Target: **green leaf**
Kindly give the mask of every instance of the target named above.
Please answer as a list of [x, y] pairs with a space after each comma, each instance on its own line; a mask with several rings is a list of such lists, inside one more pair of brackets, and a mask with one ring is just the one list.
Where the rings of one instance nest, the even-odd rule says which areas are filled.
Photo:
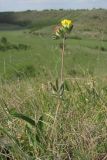
[[36, 136], [36, 140], [39, 145], [42, 145], [42, 141], [43, 133], [43, 116], [41, 116], [38, 121], [37, 125], [36, 126], [37, 131]]
[[53, 83], [51, 81], [50, 84], [52, 88], [56, 93], [57, 91], [57, 90], [55, 86], [56, 85], [51, 84]]
[[69, 30], [71, 33], [72, 28], [73, 30], [73, 25], [72, 25]]
[[57, 78], [56, 80], [56, 88], [58, 91], [59, 87], [59, 83]]
[[33, 146], [34, 146], [34, 142], [35, 144], [34, 140], [34, 136], [31, 128], [27, 125], [26, 124], [26, 129], [27, 133], [26, 131], [29, 141], [30, 145]]
[[66, 80], [64, 83], [65, 90], [70, 91], [70, 86], [68, 82]]
[[36, 124], [34, 120], [27, 116], [20, 113], [14, 113], [10, 114], [17, 118], [21, 119], [29, 123], [30, 125], [35, 126], [36, 126]]
[[61, 97], [62, 96], [64, 92], [64, 83], [62, 83], [59, 89], [59, 93]]
[[37, 126], [40, 131], [44, 130], [43, 129], [43, 116], [41, 116], [38, 121]]

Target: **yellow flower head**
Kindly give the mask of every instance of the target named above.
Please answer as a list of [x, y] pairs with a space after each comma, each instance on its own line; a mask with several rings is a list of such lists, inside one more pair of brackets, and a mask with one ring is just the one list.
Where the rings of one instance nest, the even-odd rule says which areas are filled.
[[73, 22], [71, 20], [65, 19], [63, 20], [62, 20], [60, 25], [56, 26], [54, 30], [55, 33], [53, 37], [55, 39], [61, 38], [65, 38], [69, 33], [70, 35], [70, 33], [73, 28]]
[[70, 28], [73, 24], [73, 22], [71, 20], [65, 19], [61, 21], [62, 26], [65, 27]]

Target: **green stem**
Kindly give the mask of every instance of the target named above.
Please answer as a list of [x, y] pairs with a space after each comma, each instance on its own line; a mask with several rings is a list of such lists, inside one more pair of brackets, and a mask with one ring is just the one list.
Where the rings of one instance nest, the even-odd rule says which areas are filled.
[[62, 49], [61, 54], [61, 82], [63, 82], [63, 74], [64, 62], [64, 58], [65, 46], [65, 36], [63, 39]]

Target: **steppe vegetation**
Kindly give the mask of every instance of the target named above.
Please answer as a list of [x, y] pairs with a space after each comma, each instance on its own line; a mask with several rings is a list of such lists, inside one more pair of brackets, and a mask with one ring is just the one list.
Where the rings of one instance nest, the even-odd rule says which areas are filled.
[[[0, 13], [0, 160], [107, 160], [107, 10], [100, 9], [86, 10], [61, 10], [28, 11], [22, 12], [10, 12]], [[65, 44], [64, 65], [64, 83], [60, 84], [61, 53], [61, 49], [62, 43], [60, 39], [54, 41], [52, 38], [55, 26], [60, 23], [60, 21], [67, 18], [73, 20], [74, 24], [72, 32], [66, 40]]]

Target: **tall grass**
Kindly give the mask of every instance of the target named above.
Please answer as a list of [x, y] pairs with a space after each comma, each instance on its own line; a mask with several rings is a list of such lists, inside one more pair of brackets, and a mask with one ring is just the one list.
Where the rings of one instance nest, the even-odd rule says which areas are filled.
[[[44, 37], [39, 34], [35, 36], [27, 31], [15, 31], [11, 32], [8, 31], [4, 32], [0, 32], [1, 37], [3, 37], [2, 42], [5, 49], [8, 41], [9, 40], [11, 48], [15, 44], [19, 46], [19, 50], [10, 48], [5, 51], [0, 51], [0, 71], [3, 75], [0, 80], [0, 160], [107, 160], [107, 88], [106, 65], [107, 67], [106, 58], [106, 49], [107, 51], [106, 41], [84, 39], [82, 35], [75, 36], [75, 32], [72, 38], [67, 40], [67, 45], [65, 45], [66, 52], [63, 54], [64, 58], [64, 76], [65, 82], [60, 84], [55, 78], [57, 77], [60, 71], [58, 42], [60, 41], [54, 42], [48, 37]], [[51, 18], [48, 11], [41, 12], [37, 12], [37, 16], [42, 13], [42, 19], [38, 18], [38, 28], [41, 23], [41, 29], [35, 34], [48, 32], [49, 27], [51, 20], [47, 26], [45, 19], [44, 20], [43, 27], [41, 22], [44, 18], [43, 13], [48, 14], [47, 21]], [[56, 15], [60, 12], [61, 15], [58, 16], [52, 24], [56, 23], [57, 20], [62, 17], [62, 12], [65, 18], [65, 13], [69, 14], [73, 13], [70, 11], [58, 11]], [[22, 13], [15, 13], [17, 18], [24, 14], [25, 21], [30, 11]], [[83, 33], [91, 31], [80, 24], [80, 30], [83, 29]], [[32, 46], [27, 50], [23, 50], [23, 44]], [[90, 15], [92, 19], [99, 19], [96, 15], [96, 10], [94, 14]], [[89, 11], [85, 11], [84, 19], [80, 20], [85, 22], [85, 18]], [[55, 15], [55, 11], [51, 11], [52, 13], [51, 17]], [[30, 12], [31, 16], [35, 16], [34, 12]], [[24, 24], [20, 20], [16, 19], [17, 22]], [[90, 24], [89, 28], [92, 24], [87, 21], [87, 25]], [[20, 40], [20, 45], [16, 44]], [[103, 14], [101, 10], [99, 14]], [[83, 14], [84, 10], [80, 12]], [[35, 25], [33, 21], [32, 26]], [[75, 19], [78, 17], [76, 14]], [[94, 30], [91, 34], [93, 35]]]
[[60, 159], [69, 160], [93, 160], [106, 159], [107, 155], [107, 106], [106, 102], [107, 96], [107, 86], [99, 87], [98, 83], [94, 78], [88, 78], [81, 80], [70, 80], [66, 82], [64, 95], [60, 100], [58, 112], [56, 117], [56, 108], [58, 104], [58, 98], [51, 88], [49, 83], [45, 82], [41, 83], [35, 79], [23, 80], [19, 81], [9, 84], [0, 84], [0, 91], [1, 94], [0, 99], [0, 110], [1, 114], [0, 118], [1, 122], [0, 131], [0, 140], [1, 138], [0, 147], [0, 151], [1, 159], [4, 160], [8, 157], [12, 157], [9, 159], [18, 160], [31, 160], [35, 159], [44, 160]]

